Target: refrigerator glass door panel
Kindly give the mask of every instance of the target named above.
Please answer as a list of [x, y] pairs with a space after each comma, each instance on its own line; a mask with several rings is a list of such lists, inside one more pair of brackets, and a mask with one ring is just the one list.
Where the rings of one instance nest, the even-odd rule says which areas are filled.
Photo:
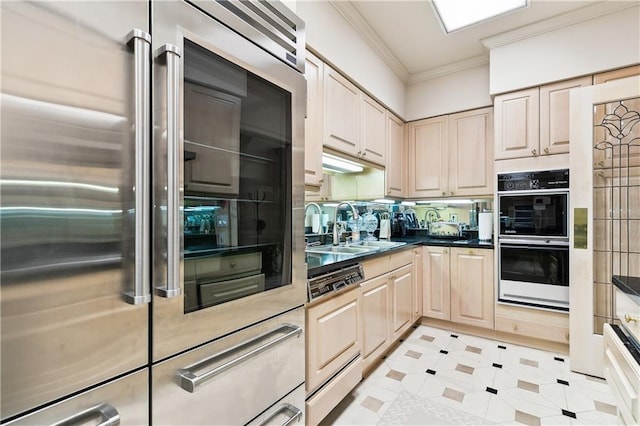
[[304, 383], [305, 367], [304, 308], [301, 307], [157, 364], [153, 366], [152, 381], [153, 406], [152, 425], [235, 425], [246, 424], [283, 397]]
[[[137, 230], [145, 215], [137, 209], [142, 205], [143, 185], [136, 185], [137, 173], [142, 171], [145, 125], [143, 103], [151, 90], [143, 84], [150, 76], [150, 65], [143, 65], [150, 46], [143, 33], [148, 30], [148, 4], [136, 1], [127, 3], [89, 2], [2, 2], [2, 93], [0, 186], [2, 201], [0, 212], [1, 307], [1, 414], [3, 420], [144, 365], [148, 360], [148, 310], [144, 294], [137, 294], [137, 305], [124, 301], [144, 280], [144, 256], [136, 257], [144, 239]], [[140, 37], [128, 44], [128, 34], [136, 28]]]
[[148, 368], [141, 370], [67, 399], [9, 422], [7, 425], [16, 426], [51, 425], [87, 425], [108, 424], [126, 426], [136, 426], [149, 424], [148, 377]]
[[183, 2], [159, 2], [153, 4], [154, 110], [154, 257], [153, 279], [156, 292], [154, 303], [154, 362], [300, 305], [306, 301], [306, 274], [302, 223], [303, 195], [303, 141], [306, 83], [301, 74], [193, 6]]

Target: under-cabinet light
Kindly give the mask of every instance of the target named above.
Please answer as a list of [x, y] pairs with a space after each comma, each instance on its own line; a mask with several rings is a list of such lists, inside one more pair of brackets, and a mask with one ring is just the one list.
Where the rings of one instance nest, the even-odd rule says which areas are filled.
[[323, 168], [333, 172], [342, 173], [356, 173], [361, 172], [365, 169], [363, 166], [355, 162], [348, 160], [329, 154], [323, 153], [322, 160]]
[[465, 199], [455, 199], [449, 200], [437, 199], [435, 200], [425, 200], [417, 201], [418, 204], [471, 204], [473, 200]]
[[386, 199], [375, 199], [374, 202], [384, 204], [394, 204], [395, 202], [394, 200]]

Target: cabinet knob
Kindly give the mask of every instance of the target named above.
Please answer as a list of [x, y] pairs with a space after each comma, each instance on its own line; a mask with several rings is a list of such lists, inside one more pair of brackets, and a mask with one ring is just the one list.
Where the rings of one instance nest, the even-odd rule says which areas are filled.
[[446, 192], [443, 191], [442, 194], [442, 196], [446, 196]]
[[324, 181], [323, 177], [322, 179], [319, 179], [318, 181], [319, 183], [323, 183]]
[[236, 265], [236, 261], [231, 261], [230, 264], [231, 267], [235, 267]]
[[448, 254], [448, 249], [445, 248], [443, 252], [444, 254]]
[[450, 191], [450, 195], [453, 196], [454, 194], [454, 192], [452, 191]]
[[362, 156], [366, 156], [366, 151], [364, 151], [363, 153], [362, 151]]
[[363, 155], [362, 154], [362, 151], [358, 151], [357, 154], [359, 156]]
[[513, 325], [512, 323], [512, 327], [513, 331], [517, 331], [518, 329], [518, 325], [514, 323]]
[[624, 319], [626, 323], [635, 322], [640, 322], [640, 318], [630, 316], [629, 314], [625, 314]]
[[468, 253], [470, 255], [474, 255], [474, 251], [473, 250], [469, 250]]
[[568, 333], [565, 334], [565, 338], [568, 342], [570, 338], [570, 334]]
[[549, 154], [549, 149], [548, 148], [544, 148], [544, 152], [545, 154]]
[[532, 149], [531, 152], [533, 155], [537, 155], [537, 151], [536, 149]]

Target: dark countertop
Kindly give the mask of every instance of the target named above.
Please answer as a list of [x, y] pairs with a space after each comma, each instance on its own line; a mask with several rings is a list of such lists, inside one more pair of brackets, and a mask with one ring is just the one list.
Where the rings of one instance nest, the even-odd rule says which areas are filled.
[[621, 276], [613, 275], [612, 280], [613, 284], [619, 289], [626, 294], [640, 307], [640, 277], [626, 276]]
[[413, 237], [394, 238], [390, 241], [397, 242], [403, 242], [407, 244], [391, 248], [388, 248], [362, 254], [337, 254], [311, 253], [307, 252], [305, 257], [307, 264], [307, 278], [311, 278], [332, 271], [355, 264], [359, 262], [405, 249], [414, 246], [443, 246], [452, 247], [493, 249], [494, 245], [492, 241], [488, 242], [481, 241], [477, 239], [462, 240], [444, 239], [436, 239], [419, 236], [411, 236]]

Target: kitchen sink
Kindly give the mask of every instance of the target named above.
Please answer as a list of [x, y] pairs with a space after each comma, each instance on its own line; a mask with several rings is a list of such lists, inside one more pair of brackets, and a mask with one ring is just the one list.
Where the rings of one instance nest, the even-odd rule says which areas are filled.
[[346, 246], [341, 246], [326, 245], [322, 246], [309, 247], [304, 251], [311, 253], [317, 253], [340, 254], [351, 254], [355, 255], [362, 254], [378, 250], [380, 247], [372, 247], [352, 246], [354, 245]]
[[401, 246], [407, 243], [403, 242], [381, 241], [371, 240], [366, 240], [353, 244], [357, 247], [373, 247], [383, 249], [396, 247]]

